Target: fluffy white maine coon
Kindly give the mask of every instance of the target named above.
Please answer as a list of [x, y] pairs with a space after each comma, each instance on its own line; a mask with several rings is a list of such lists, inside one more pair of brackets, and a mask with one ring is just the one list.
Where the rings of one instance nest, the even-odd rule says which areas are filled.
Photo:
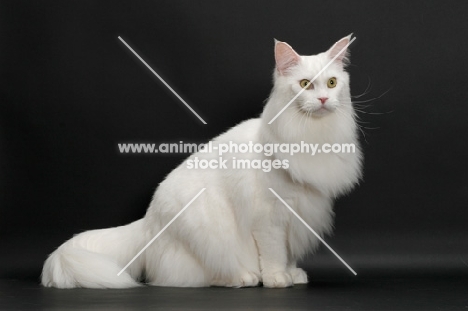
[[[140, 286], [140, 281], [150, 285], [183, 287], [216, 286], [240, 287], [255, 286], [262, 282], [264, 287], [286, 287], [307, 282], [307, 274], [295, 265], [297, 260], [317, 247], [318, 240], [268, 189], [274, 189], [320, 236], [332, 231], [334, 198], [352, 189], [361, 176], [361, 154], [358, 144], [357, 126], [350, 96], [349, 77], [345, 69], [347, 58], [346, 46], [350, 41], [350, 35], [338, 41], [326, 52], [311, 56], [300, 56], [286, 43], [277, 41], [275, 45], [276, 68], [274, 74], [274, 86], [268, 101], [260, 118], [247, 120], [214, 139], [214, 142], [257, 143], [341, 143], [356, 144], [356, 153], [327, 153], [290, 155], [278, 152], [269, 157], [261, 153], [243, 154], [224, 154], [224, 159], [228, 159], [227, 169], [189, 169], [186, 162], [191, 159], [218, 159], [217, 153], [195, 153], [170, 173], [157, 189], [144, 218], [125, 226], [84, 232], [67, 241], [49, 256], [43, 267], [42, 284], [47, 287], [68, 288], [80, 287], [93, 288], [124, 288]], [[265, 172], [260, 169], [232, 169], [232, 157], [254, 160], [288, 160], [289, 166]], [[207, 189], [118, 277], [119, 271], [203, 188]], [[302, 88], [307, 88], [272, 124], [268, 124]], [[312, 84], [307, 83], [334, 58], [336, 58]]]

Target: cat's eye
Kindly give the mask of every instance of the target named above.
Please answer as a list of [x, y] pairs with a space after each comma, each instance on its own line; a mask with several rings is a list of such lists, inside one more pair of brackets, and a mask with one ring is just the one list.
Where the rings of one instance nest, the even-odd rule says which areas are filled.
[[313, 85], [310, 81], [311, 80], [306, 79], [302, 79], [299, 83], [300, 83], [301, 88], [310, 89], [314, 86]]
[[328, 88], [332, 88], [336, 87], [337, 83], [337, 79], [334, 77], [333, 77], [329, 79], [327, 83]]

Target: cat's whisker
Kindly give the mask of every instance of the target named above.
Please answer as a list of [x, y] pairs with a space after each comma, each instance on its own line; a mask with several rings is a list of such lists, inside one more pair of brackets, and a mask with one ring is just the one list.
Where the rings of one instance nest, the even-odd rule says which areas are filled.
[[306, 128], [308, 115], [309, 111], [306, 111], [305, 115], [303, 112], [301, 117], [300, 120], [299, 125], [299, 129], [301, 129], [303, 119], [304, 121], [304, 129]]
[[352, 122], [356, 122], [356, 124], [361, 133], [362, 133], [364, 140], [365, 140], [367, 144], [368, 142], [366, 138], [366, 135], [360, 124], [354, 119], [356, 118], [352, 118], [343, 111], [338, 107], [337, 106], [336, 111], [339, 113], [350, 121]]
[[355, 118], [358, 118], [354, 121], [356, 121], [357, 125], [364, 129], [370, 129], [374, 130], [377, 129], [381, 129], [378, 127], [367, 127], [359, 124], [369, 124], [372, 122], [362, 121], [360, 116], [358, 114], [354, 114]]
[[360, 109], [365, 109], [373, 106], [371, 105], [364, 105], [353, 103], [353, 107], [356, 108], [356, 107]]
[[350, 97], [353, 98], [359, 98], [365, 95], [367, 95], [370, 90], [371, 84], [371, 80], [369, 76], [368, 77], [368, 84], [364, 92], [361, 94], [353, 96]]
[[364, 121], [363, 121], [359, 115], [355, 114], [355, 121], [359, 124], [368, 124], [372, 122]]
[[385, 91], [385, 92], [378, 96], [377, 97], [366, 100], [358, 101], [352, 101], [353, 104], [358, 103], [365, 103], [373, 101], [379, 99], [388, 93], [392, 88], [389, 88], [389, 89]]
[[[312, 114], [312, 111], [309, 110], [307, 113], [307, 118], [310, 118]], [[311, 123], [306, 123], [308, 125]]]
[[392, 113], [395, 111], [383, 112], [367, 112], [362, 110], [356, 109], [355, 109], [357, 112], [365, 114], [374, 115], [382, 115], [390, 113]]
[[341, 109], [339, 108], [341, 107], [336, 107], [336, 111], [340, 113], [343, 116], [349, 121], [355, 122], [353, 121], [355, 121], [353, 117], [354, 116], [351, 116], [347, 114], [346, 113], [346, 112]]
[[355, 120], [356, 123], [361, 124], [367, 124], [371, 122], [363, 121], [361, 117], [362, 116], [360, 116], [356, 113], [354, 113], [353, 116]]
[[287, 121], [283, 127], [283, 130], [287, 130], [289, 124], [295, 119], [299, 116], [299, 118], [302, 114], [302, 112], [300, 112], [299, 108], [295, 109], [294, 108], [293, 114], [291, 116], [290, 120]]
[[[381, 98], [382, 97], [388, 93], [392, 88], [390, 88], [384, 92], [380, 95], [376, 97], [365, 100], [346, 102], [341, 102], [344, 104], [352, 104], [355, 111], [360, 113], [372, 115], [379, 115], [384, 114], [391, 113], [394, 111], [382, 112], [369, 112], [364, 110], [368, 108], [373, 106], [371, 105], [363, 105], [361, 104], [368, 103], [369, 103]], [[354, 98], [360, 98], [362, 94], [358, 96], [354, 96]]]

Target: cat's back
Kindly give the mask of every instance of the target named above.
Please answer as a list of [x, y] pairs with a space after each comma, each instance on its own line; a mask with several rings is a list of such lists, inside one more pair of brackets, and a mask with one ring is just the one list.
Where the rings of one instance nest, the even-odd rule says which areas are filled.
[[225, 143], [230, 141], [240, 143], [247, 143], [251, 140], [253, 143], [258, 142], [259, 133], [261, 125], [261, 118], [253, 118], [242, 122], [228, 130], [222, 134], [213, 139], [213, 141]]

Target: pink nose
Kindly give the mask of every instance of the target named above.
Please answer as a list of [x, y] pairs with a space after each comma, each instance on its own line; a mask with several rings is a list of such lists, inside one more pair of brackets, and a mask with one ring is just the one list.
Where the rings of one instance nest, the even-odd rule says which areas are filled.
[[329, 99], [326, 97], [322, 97], [318, 98], [321, 102], [322, 104], [326, 104], [324, 103]]

